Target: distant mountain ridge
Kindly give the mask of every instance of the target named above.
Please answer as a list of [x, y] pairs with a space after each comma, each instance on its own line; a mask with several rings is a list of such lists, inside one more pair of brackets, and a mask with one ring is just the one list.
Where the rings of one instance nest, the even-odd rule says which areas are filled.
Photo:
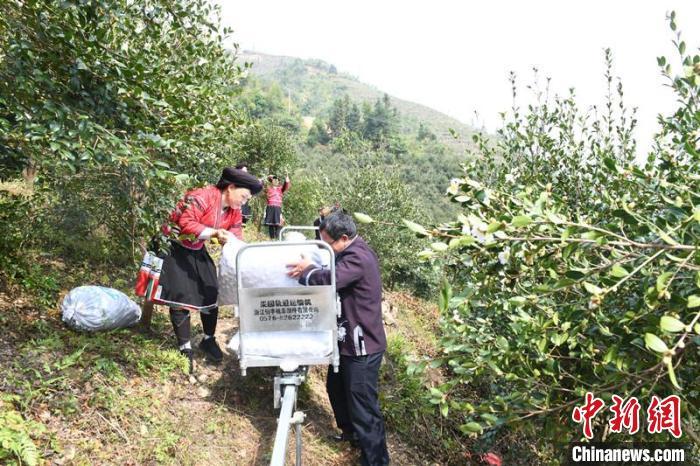
[[[360, 102], [366, 101], [373, 102], [382, 98], [385, 93], [373, 86], [362, 82], [357, 78], [346, 73], [338, 72], [335, 66], [319, 59], [303, 59], [294, 57], [273, 55], [258, 52], [245, 51], [238, 53], [238, 60], [252, 64], [250, 73], [265, 81], [275, 81], [288, 92], [302, 112], [302, 116], [307, 118], [325, 114], [334, 100], [347, 94], [353, 101]], [[471, 144], [470, 136], [475, 130], [470, 126], [456, 119], [424, 105], [390, 96], [392, 104], [402, 116], [402, 132], [416, 132], [421, 123], [429, 128], [439, 140], [457, 154], [462, 154]], [[450, 130], [454, 130], [459, 137], [455, 139]]]

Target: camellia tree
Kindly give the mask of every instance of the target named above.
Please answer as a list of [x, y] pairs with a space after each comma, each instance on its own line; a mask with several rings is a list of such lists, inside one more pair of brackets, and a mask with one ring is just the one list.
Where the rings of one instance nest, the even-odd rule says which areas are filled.
[[317, 178], [318, 186], [327, 206], [332, 207], [336, 203], [347, 212], [355, 212], [355, 218], [360, 224], [359, 232], [381, 259], [381, 266], [383, 285], [388, 288], [402, 288], [411, 290], [418, 295], [425, 296], [434, 291], [437, 281], [433, 269], [426, 264], [417, 264], [413, 251], [420, 247], [421, 242], [409, 231], [395, 228], [392, 222], [373, 220], [378, 218], [387, 219], [416, 218], [419, 214], [415, 194], [399, 177], [396, 173], [384, 170], [379, 163], [383, 154], [375, 153], [371, 156], [368, 152], [364, 157], [346, 156], [351, 166], [347, 171], [332, 171], [322, 178]]
[[[434, 242], [420, 256], [444, 264], [445, 280], [439, 301], [442, 314], [442, 357], [432, 363], [450, 374], [445, 383], [431, 389], [431, 398], [445, 416], [453, 417], [466, 435], [494, 432], [507, 425], [531, 430], [543, 443], [581, 439], [582, 429], [571, 420], [575, 405], [582, 405], [587, 391], [611, 405], [612, 396], [640, 399], [642, 426], [651, 397], [680, 396], [683, 437], [698, 443], [700, 392], [700, 187], [700, 56], [687, 54], [679, 33], [674, 42], [682, 62], [679, 73], [662, 56], [657, 61], [680, 102], [675, 113], [660, 119], [662, 128], [645, 163], [634, 162], [634, 115], [624, 109], [621, 84], [614, 93], [614, 82], [608, 66], [609, 102], [593, 116], [577, 109], [573, 97], [549, 99], [544, 95], [522, 115], [516, 108], [494, 143], [477, 136], [480, 152], [465, 165], [464, 175], [451, 183], [448, 194], [464, 209], [455, 221], [431, 229], [406, 221], [411, 231]], [[611, 436], [607, 423], [609, 410], [593, 420], [597, 439]], [[675, 14], [669, 15], [672, 30], [676, 30]]]
[[19, 176], [21, 171], [32, 180], [37, 199], [35, 216], [76, 236], [75, 242], [99, 235], [108, 236], [114, 253], [135, 253], [137, 241], [154, 233], [176, 197], [185, 187], [212, 180], [221, 167], [234, 161], [234, 138], [241, 119], [234, 104], [243, 70], [235, 62], [235, 55], [224, 48], [224, 38], [230, 31], [220, 27], [217, 9], [205, 0], [175, 0], [29, 1], [5, 0], [0, 21], [0, 143], [5, 179]]

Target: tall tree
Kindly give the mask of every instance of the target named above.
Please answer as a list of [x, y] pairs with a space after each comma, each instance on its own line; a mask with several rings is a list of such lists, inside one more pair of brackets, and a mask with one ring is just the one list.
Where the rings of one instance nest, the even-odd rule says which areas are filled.
[[134, 244], [135, 240], [155, 230], [176, 193], [183, 188], [176, 183], [191, 177], [187, 184], [207, 181], [233, 154], [230, 142], [241, 119], [233, 103], [238, 92], [241, 69], [235, 64], [235, 55], [224, 49], [223, 40], [230, 31], [220, 27], [217, 8], [202, 0], [93, 1], [13, 0], [4, 2], [0, 23], [2, 50], [0, 54], [0, 147], [4, 148], [0, 157], [13, 159], [15, 170], [34, 166], [38, 173], [36, 191], [44, 191], [41, 204], [47, 213], [61, 212], [72, 231], [90, 236], [99, 226], [112, 232], [114, 244]]
[[383, 99], [377, 99], [371, 109], [365, 112], [364, 119], [364, 137], [372, 142], [375, 148], [385, 147], [390, 139], [397, 134], [397, 110], [392, 107], [388, 94], [384, 94]]
[[346, 94], [343, 98], [336, 99], [333, 103], [330, 113], [328, 124], [331, 137], [336, 138], [340, 136], [347, 128], [348, 117], [350, 110], [350, 102], [349, 98]]
[[361, 133], [362, 129], [362, 115], [360, 109], [357, 104], [353, 102], [349, 107], [346, 120], [346, 126], [349, 131], [357, 133]]

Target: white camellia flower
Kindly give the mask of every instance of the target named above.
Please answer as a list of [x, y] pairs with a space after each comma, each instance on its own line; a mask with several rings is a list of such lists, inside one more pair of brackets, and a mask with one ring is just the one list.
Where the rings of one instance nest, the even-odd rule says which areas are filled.
[[448, 186], [447, 190], [447, 194], [455, 195], [458, 193], [460, 184], [459, 180], [455, 178], [454, 178], [450, 180], [449, 188]]
[[504, 265], [509, 261], [510, 255], [510, 249], [511, 248], [507, 247], [505, 249], [498, 254], [498, 261], [503, 265]]
[[485, 235], [479, 228], [475, 227], [473, 227], [470, 232], [471, 236], [475, 238], [476, 241], [483, 244], [486, 240], [486, 236]]
[[485, 191], [484, 189], [484, 197], [482, 201], [485, 205], [489, 205], [490, 203], [490, 192], [487, 188]]

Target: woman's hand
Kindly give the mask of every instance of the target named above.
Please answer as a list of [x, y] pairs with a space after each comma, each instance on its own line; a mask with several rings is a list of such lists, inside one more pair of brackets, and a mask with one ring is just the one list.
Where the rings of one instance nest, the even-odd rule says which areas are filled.
[[211, 237], [217, 239], [221, 245], [224, 245], [228, 241], [230, 233], [227, 230], [223, 229], [219, 229], [215, 230]]
[[306, 256], [303, 253], [300, 260], [296, 262], [290, 263], [286, 265], [288, 269], [290, 269], [287, 273], [287, 275], [293, 278], [297, 278], [301, 276], [302, 272], [309, 266], [312, 265], [312, 261]]

